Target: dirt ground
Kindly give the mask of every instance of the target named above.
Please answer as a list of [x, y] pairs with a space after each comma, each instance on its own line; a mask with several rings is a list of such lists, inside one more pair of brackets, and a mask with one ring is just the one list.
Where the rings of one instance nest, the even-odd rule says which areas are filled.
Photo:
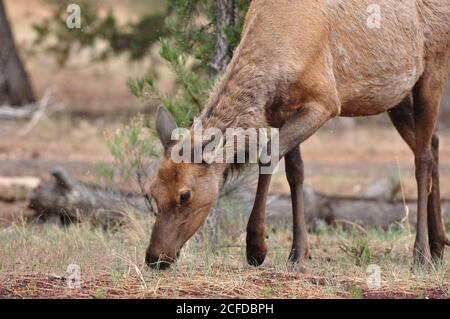
[[[105, 298], [109, 299], [148, 298], [159, 296], [154, 292], [143, 292], [141, 285], [137, 280], [123, 280], [118, 287], [111, 287], [112, 283], [107, 275], [82, 284], [81, 289], [67, 289], [66, 278], [59, 276], [49, 276], [29, 275], [19, 278], [11, 275], [3, 280], [0, 289], [0, 298], [42, 298], [45, 290], [45, 298], [57, 299], [70, 298]], [[349, 288], [333, 297], [338, 298], [349, 298], [356, 297], [364, 299], [415, 299], [419, 298], [432, 299], [449, 299], [448, 292], [443, 288], [425, 288], [408, 291], [396, 291], [376, 290], [365, 288], [356, 291], [353, 283], [351, 281], [339, 283]], [[292, 285], [293, 282], [305, 282], [314, 285], [318, 288], [326, 286], [325, 278], [310, 277], [297, 274], [291, 274], [281, 278], [279, 273], [268, 271], [262, 274], [254, 272], [254, 278], [248, 278], [257, 285], [273, 285], [275, 281]], [[182, 299], [187, 298], [209, 298], [213, 296], [217, 298], [238, 298], [244, 296], [239, 294], [239, 290], [235, 290], [233, 294], [226, 294], [218, 288], [209, 287], [206, 291], [204, 286], [198, 287], [193, 286], [179, 291], [173, 291], [173, 295], [169, 295], [165, 297]], [[304, 299], [311, 298], [311, 291], [305, 290], [303, 296], [296, 296]]]

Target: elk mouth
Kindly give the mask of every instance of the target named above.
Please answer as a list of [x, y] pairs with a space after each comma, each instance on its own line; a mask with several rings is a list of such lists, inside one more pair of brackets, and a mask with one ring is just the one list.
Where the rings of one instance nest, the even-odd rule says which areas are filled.
[[148, 254], [147, 253], [145, 260], [146, 264], [151, 268], [157, 270], [166, 270], [170, 268], [170, 267], [178, 258], [180, 254], [180, 251], [178, 251], [175, 258], [173, 258], [166, 256], [156, 256]]
[[[147, 249], [145, 260], [145, 262], [150, 268], [158, 270], [167, 270], [179, 258], [180, 252], [184, 245], [189, 239], [196, 232], [203, 222], [204, 220], [192, 229], [187, 229], [186, 226], [190, 227], [190, 220], [186, 218], [180, 222], [180, 221], [175, 225], [171, 224], [168, 230], [167, 227], [167, 221], [159, 224], [157, 219], [151, 234], [150, 244]], [[211, 204], [207, 204], [203, 205], [194, 211], [190, 216], [196, 216], [204, 210], [209, 211]], [[183, 235], [171, 236], [162, 236], [162, 234], [170, 233], [175, 234], [172, 226], [176, 226], [175, 231], [179, 234]], [[173, 243], [176, 243], [174, 248]], [[181, 239], [183, 243], [180, 244]]]

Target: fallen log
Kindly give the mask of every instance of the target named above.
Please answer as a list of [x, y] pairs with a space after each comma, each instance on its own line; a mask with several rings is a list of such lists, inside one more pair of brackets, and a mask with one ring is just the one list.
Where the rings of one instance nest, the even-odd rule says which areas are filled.
[[[54, 180], [42, 182], [33, 192], [29, 207], [35, 210], [40, 219], [44, 221], [57, 219], [64, 224], [79, 221], [87, 218], [95, 224], [121, 223], [133, 212], [142, 215], [146, 215], [154, 213], [151, 201], [140, 194], [76, 181], [64, 169], [58, 168], [53, 171]], [[309, 225], [313, 227], [324, 223], [332, 225], [346, 221], [358, 224], [364, 227], [375, 227], [387, 229], [392, 225], [408, 222], [413, 228], [416, 223], [416, 201], [411, 199], [399, 200], [386, 197], [386, 192], [374, 191], [366, 192], [367, 197], [348, 197], [332, 196], [320, 193], [309, 187], [305, 187], [304, 195], [305, 199], [305, 213]], [[290, 195], [269, 195], [266, 212], [268, 224], [274, 226], [283, 223], [291, 223], [292, 218]], [[245, 186], [239, 186], [227, 185], [221, 196], [231, 196], [231, 202], [236, 203], [245, 214], [249, 214], [251, 210], [255, 193], [251, 187]], [[442, 200], [442, 208], [445, 219], [450, 217], [450, 200]], [[388, 185], [387, 180], [393, 179], [383, 179], [375, 182], [373, 189], [380, 189], [379, 184]]]
[[362, 197], [366, 198], [379, 199], [391, 199], [395, 197], [395, 195], [401, 191], [401, 186], [400, 181], [397, 177], [388, 176], [384, 177], [378, 179], [373, 183], [363, 192]]
[[[416, 224], [417, 200], [409, 199], [402, 200], [381, 198], [365, 197], [357, 197], [331, 196], [319, 193], [309, 187], [305, 187], [305, 213], [308, 224], [313, 228], [324, 222], [328, 225], [334, 225], [346, 221], [360, 225], [364, 227], [377, 227], [385, 230], [393, 225], [400, 224], [407, 225], [406, 221], [413, 230]], [[291, 209], [291, 200], [289, 196], [281, 195], [276, 195], [268, 197], [268, 203], [266, 212], [267, 216], [267, 220], [269, 224], [284, 222], [289, 224], [292, 220]], [[444, 219], [447, 220], [450, 216], [450, 200], [443, 199], [441, 202]]]
[[129, 192], [123, 190], [104, 187], [89, 183], [85, 183], [74, 180], [66, 171], [61, 168], [57, 168], [52, 171], [53, 180], [49, 181], [44, 181], [34, 190], [30, 200], [29, 208], [33, 209], [41, 221], [57, 221], [65, 224], [88, 219], [95, 224], [106, 225], [113, 223], [121, 223], [130, 213], [144, 214], [148, 214], [152, 213], [151, 205], [147, 201], [145, 197], [140, 194]]

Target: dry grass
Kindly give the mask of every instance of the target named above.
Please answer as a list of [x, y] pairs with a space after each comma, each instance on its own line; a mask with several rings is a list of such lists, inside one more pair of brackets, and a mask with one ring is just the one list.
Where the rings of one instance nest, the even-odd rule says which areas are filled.
[[[148, 269], [143, 262], [144, 253], [148, 241], [152, 220], [133, 218], [128, 225], [120, 229], [106, 231], [92, 228], [89, 224], [74, 225], [65, 229], [54, 225], [28, 225], [18, 222], [0, 232], [0, 297], [103, 298], [386, 298], [448, 298], [450, 286], [448, 270], [449, 259], [448, 253], [444, 264], [432, 269], [428, 274], [411, 272], [412, 235], [400, 227], [386, 232], [371, 230], [365, 232], [326, 228], [310, 236], [312, 258], [307, 261], [305, 274], [289, 271], [286, 261], [291, 239], [290, 231], [281, 226], [271, 231], [269, 240], [270, 252], [263, 268], [248, 267], [245, 261], [245, 246], [244, 221], [240, 219], [222, 230], [218, 249], [210, 249], [206, 235], [198, 234], [185, 248], [178, 263], [168, 271], [156, 271]], [[377, 264], [381, 269], [382, 286], [375, 290], [368, 287], [366, 269], [369, 264]], [[67, 279], [69, 275], [66, 271], [69, 264], [78, 264], [81, 269], [81, 289], [68, 289]], [[225, 230], [238, 228], [242, 230], [231, 234]]]

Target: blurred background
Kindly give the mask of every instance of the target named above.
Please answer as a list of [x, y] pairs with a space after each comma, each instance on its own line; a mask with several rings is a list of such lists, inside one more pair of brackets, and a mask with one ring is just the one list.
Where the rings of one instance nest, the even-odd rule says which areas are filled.
[[[2, 0], [0, 50], [2, 61], [0, 72], [0, 104], [4, 113], [0, 112], [0, 177], [14, 177], [49, 178], [51, 170], [61, 165], [72, 176], [80, 180], [112, 185], [139, 191], [143, 189], [125, 178], [123, 171], [117, 173], [117, 162], [123, 167], [137, 164], [124, 161], [123, 156], [137, 151], [127, 143], [133, 132], [143, 138], [137, 150], [151, 161], [157, 158], [160, 146], [153, 133], [152, 117], [157, 105], [163, 104], [172, 111], [180, 125], [187, 126], [203, 106], [210, 88], [231, 56], [237, 44], [249, 1], [243, 0], [235, 1], [232, 12], [225, 9], [221, 28], [215, 22], [216, 11], [215, 1], [112, 0], [77, 1], [80, 19], [76, 20], [77, 8], [69, 7], [72, 1], [40, 0]], [[303, 146], [308, 185], [325, 194], [359, 195], [380, 177], [401, 178], [406, 196], [415, 198], [415, 186], [412, 155], [387, 118], [385, 114], [369, 118], [334, 120], [323, 128]], [[449, 143], [450, 113], [450, 88], [442, 103], [439, 129], [441, 136], [441, 163], [442, 185], [450, 183], [450, 152]], [[6, 195], [0, 203], [0, 213], [6, 220], [17, 214], [34, 214], [27, 209], [28, 201], [21, 195], [15, 201]], [[272, 189], [273, 193], [289, 194], [282, 169], [275, 177]], [[225, 48], [218, 48], [215, 41], [220, 34], [227, 39]], [[443, 186], [443, 197], [450, 197], [450, 190]]]

